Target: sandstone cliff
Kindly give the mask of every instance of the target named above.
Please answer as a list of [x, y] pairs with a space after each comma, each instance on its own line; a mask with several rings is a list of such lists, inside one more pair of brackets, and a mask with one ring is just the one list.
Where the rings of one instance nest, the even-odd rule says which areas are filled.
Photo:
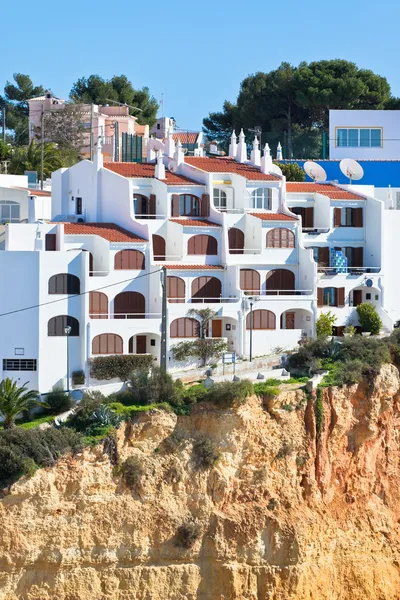
[[[146, 472], [134, 491], [128, 488], [101, 448], [87, 450], [80, 456], [62, 459], [55, 468], [39, 470], [31, 479], [19, 481], [0, 502], [0, 599], [5, 600], [389, 600], [400, 599], [400, 479], [399, 446], [400, 415], [398, 370], [386, 365], [372, 387], [354, 386], [341, 390], [323, 390], [324, 411], [322, 432], [317, 438], [313, 402], [298, 390], [286, 391], [265, 407], [256, 397], [237, 409], [223, 410], [199, 404], [187, 418], [160, 411], [141, 415], [133, 425], [122, 428], [117, 435], [120, 460], [136, 454]], [[198, 471], [193, 460], [193, 444], [202, 435], [213, 439], [222, 454], [218, 464], [210, 470]], [[192, 519], [201, 526], [201, 535], [191, 548], [185, 549], [176, 544], [177, 528]]]

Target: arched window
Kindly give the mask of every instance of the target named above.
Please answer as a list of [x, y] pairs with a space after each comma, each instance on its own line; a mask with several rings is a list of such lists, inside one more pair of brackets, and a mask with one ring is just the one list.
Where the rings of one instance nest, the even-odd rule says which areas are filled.
[[276, 269], [268, 272], [266, 276], [266, 285], [267, 295], [280, 295], [278, 294], [287, 295], [292, 295], [295, 288], [295, 276], [293, 272], [289, 270], [285, 269]]
[[89, 317], [95, 319], [108, 319], [108, 298], [106, 294], [101, 292], [93, 291], [89, 293]]
[[221, 281], [214, 277], [206, 276], [202, 276], [193, 280], [192, 285], [192, 303], [203, 302], [221, 302], [222, 288]]
[[61, 315], [51, 318], [48, 322], [48, 336], [57, 337], [62, 336], [66, 336], [65, 328], [68, 326], [71, 327], [71, 330], [68, 337], [74, 337], [79, 336], [79, 322], [76, 318], [69, 316], [65, 315]]
[[114, 259], [114, 270], [141, 270], [145, 268], [145, 257], [143, 253], [137, 250], [133, 249], [125, 249], [127, 250], [122, 250], [116, 253]]
[[188, 242], [188, 255], [218, 255], [218, 246], [216, 238], [209, 235], [199, 234], [201, 235], [196, 235], [190, 238]]
[[170, 303], [185, 303], [185, 281], [179, 277], [173, 276], [167, 276], [167, 297]]
[[7, 200], [8, 201], [0, 201], [0, 223], [4, 224], [8, 222], [20, 222], [20, 205], [19, 203]]
[[252, 328], [254, 330], [272, 330], [276, 329], [276, 318], [274, 313], [268, 310], [253, 310], [252, 313], [248, 313], [246, 320], [246, 329], [251, 329], [251, 319], [253, 319]]
[[251, 295], [256, 294], [256, 295], [260, 294], [260, 276], [259, 272], [252, 269], [240, 269], [240, 288], [245, 291], [245, 295]]
[[145, 298], [141, 293], [128, 291], [127, 292], [123, 292], [117, 295], [114, 300], [114, 318], [119, 319], [141, 319], [145, 318]]
[[104, 333], [94, 337], [92, 343], [92, 355], [105, 354], [123, 354], [123, 343], [122, 339], [119, 335], [110, 333]]
[[154, 260], [159, 261], [165, 261], [166, 259], [166, 244], [165, 240], [162, 236], [155, 234], [153, 234], [152, 239]]
[[245, 243], [243, 231], [237, 228], [231, 228], [228, 230], [228, 234], [229, 254], [244, 254], [244, 243]]
[[218, 188], [214, 188], [213, 195], [214, 207], [220, 210], [226, 210], [227, 206], [227, 195], [225, 191], [221, 189]]
[[180, 216], [200, 216], [200, 199], [194, 195], [184, 194], [179, 195], [179, 212]]
[[135, 216], [136, 218], [140, 218], [147, 217], [149, 213], [149, 200], [146, 196], [139, 194], [134, 194], [133, 199], [134, 197], [134, 210]]
[[49, 279], [48, 286], [48, 294], [80, 294], [80, 280], [77, 276], [67, 273], [57, 274], [53, 276]]
[[182, 317], [175, 320], [171, 322], [170, 329], [170, 338], [196, 338], [200, 337], [200, 324], [197, 320], [192, 318]]
[[266, 240], [266, 248], [295, 248], [295, 238], [294, 234], [290, 229], [284, 228], [276, 228], [271, 230], [267, 233]]
[[260, 209], [271, 210], [271, 204], [272, 190], [269, 188], [258, 188], [251, 193], [251, 207], [255, 209]]

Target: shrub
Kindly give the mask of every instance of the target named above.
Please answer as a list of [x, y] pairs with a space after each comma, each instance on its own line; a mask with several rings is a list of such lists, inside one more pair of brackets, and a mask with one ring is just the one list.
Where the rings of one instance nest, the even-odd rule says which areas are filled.
[[197, 468], [202, 469], [208, 469], [212, 468], [216, 464], [220, 457], [220, 454], [214, 442], [208, 438], [197, 440], [193, 447], [193, 454], [195, 463]]
[[127, 381], [132, 371], [139, 369], [150, 369], [153, 362], [152, 356], [148, 355], [113, 355], [109, 356], [99, 356], [89, 359], [91, 377], [100, 380], [106, 380], [114, 378], [118, 378], [123, 381]]
[[316, 327], [317, 337], [327, 337], [332, 336], [333, 331], [333, 327], [336, 321], [336, 316], [331, 313], [331, 311], [325, 312], [327, 313], [322, 312], [316, 322]]
[[284, 176], [285, 176], [287, 181], [292, 181], [301, 182], [305, 181], [305, 172], [297, 163], [293, 162], [287, 163], [282, 163], [280, 162], [275, 164], [280, 167]]
[[327, 339], [322, 337], [311, 341], [307, 341], [304, 345], [299, 348], [297, 352], [289, 356], [287, 363], [290, 373], [299, 376], [307, 376], [312, 375], [321, 368], [321, 359], [330, 355], [330, 345]]
[[188, 357], [193, 357], [201, 359], [202, 365], [208, 364], [211, 360], [219, 358], [222, 353], [228, 351], [228, 345], [223, 339], [215, 338], [198, 338], [192, 341], [186, 341], [180, 342], [174, 345], [171, 350], [174, 359], [180, 362], [187, 360]]
[[83, 431], [89, 427], [92, 423], [92, 414], [104, 403], [105, 399], [104, 395], [101, 392], [95, 391], [85, 393], [81, 401], [73, 413], [66, 422], [67, 426], [71, 427], [79, 431]]
[[231, 407], [236, 404], [243, 404], [249, 396], [251, 396], [254, 392], [253, 384], [248, 380], [242, 380], [237, 382], [230, 382], [228, 381], [217, 383], [211, 387], [208, 393], [208, 399], [218, 405], [226, 407]]
[[264, 400], [268, 400], [273, 398], [279, 395], [280, 391], [278, 387], [269, 384], [269, 381], [275, 381], [273, 380], [267, 380], [267, 381], [254, 384], [254, 392], [260, 397]]
[[281, 459], [285, 458], [291, 454], [293, 453], [294, 449], [292, 445], [286, 442], [285, 441], [282, 445], [275, 458], [277, 459]]
[[267, 506], [268, 510], [272, 511], [276, 509], [279, 505], [279, 503], [277, 499], [275, 498], [270, 498]]
[[48, 393], [46, 399], [46, 403], [49, 407], [44, 410], [48, 413], [52, 415], [57, 415], [61, 413], [65, 412], [71, 409], [75, 404], [75, 403], [71, 396], [61, 388], [55, 388], [54, 390]]
[[117, 466], [119, 462], [119, 455], [117, 441], [115, 435], [110, 434], [103, 440], [103, 453], [109, 456], [110, 461], [113, 466]]
[[73, 385], [83, 385], [85, 382], [85, 374], [83, 370], [77, 370], [72, 372], [72, 381]]
[[195, 543], [199, 538], [201, 534], [201, 529], [200, 525], [195, 522], [191, 520], [183, 524], [178, 528], [176, 536], [176, 541], [175, 545], [179, 546], [185, 549], [190, 549]]
[[174, 381], [171, 375], [164, 370], [158, 367], [153, 367], [150, 373], [144, 369], [136, 370], [131, 373], [130, 386], [130, 391], [132, 398], [132, 403], [136, 405], [168, 403], [172, 406], [181, 406], [183, 403], [183, 397], [184, 387], [180, 380]]
[[126, 459], [122, 466], [121, 472], [124, 479], [126, 483], [132, 490], [136, 490], [140, 484], [144, 473], [144, 469], [139, 458], [136, 456], [131, 456]]
[[356, 308], [358, 316], [359, 322], [364, 331], [369, 332], [373, 335], [378, 335], [382, 327], [382, 322], [378, 314], [374, 305], [369, 303], [361, 303]]

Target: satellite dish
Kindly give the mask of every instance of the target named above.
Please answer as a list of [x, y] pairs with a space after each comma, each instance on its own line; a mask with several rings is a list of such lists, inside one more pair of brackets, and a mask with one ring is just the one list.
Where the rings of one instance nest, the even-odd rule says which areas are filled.
[[327, 178], [327, 175], [323, 167], [316, 163], [312, 161], [307, 161], [304, 165], [304, 169], [308, 176], [315, 182], [325, 182]]
[[173, 160], [170, 160], [168, 164], [168, 170], [173, 173], [175, 173], [176, 172], [178, 167], [177, 163]]
[[360, 164], [356, 161], [352, 159], [343, 159], [340, 163], [340, 168], [343, 174], [350, 179], [350, 185], [352, 182], [352, 180], [359, 180], [363, 178], [364, 173], [363, 169]]
[[281, 177], [283, 177], [283, 175], [282, 171], [278, 165], [273, 164], [271, 168], [270, 167], [270, 172], [274, 174], [279, 175]]

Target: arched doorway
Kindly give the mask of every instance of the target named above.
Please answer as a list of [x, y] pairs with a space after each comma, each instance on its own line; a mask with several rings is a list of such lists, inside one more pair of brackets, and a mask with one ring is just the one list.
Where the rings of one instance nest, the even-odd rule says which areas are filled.
[[256, 295], [260, 294], [260, 276], [259, 272], [253, 269], [240, 269], [240, 288], [244, 291], [245, 295]]
[[221, 281], [215, 277], [206, 276], [202, 276], [193, 280], [192, 285], [192, 303], [211, 302], [213, 303], [221, 301], [222, 292], [222, 288]]
[[89, 317], [93, 319], [108, 319], [108, 298], [106, 294], [102, 292], [92, 291], [89, 295]]
[[229, 254], [244, 254], [244, 246], [245, 240], [243, 231], [237, 228], [229, 228], [228, 232]]
[[293, 272], [286, 269], [274, 269], [276, 270], [269, 271], [266, 276], [266, 295], [293, 295], [295, 288], [295, 276]]
[[166, 259], [166, 244], [165, 240], [162, 236], [155, 234], [154, 233], [152, 237], [153, 247], [153, 252], [154, 260], [161, 261], [165, 261]]
[[167, 276], [167, 298], [170, 303], [185, 303], [185, 282], [182, 278], [174, 276]]
[[145, 319], [145, 297], [140, 293], [127, 291], [129, 292], [123, 292], [117, 295], [114, 300], [114, 318], [119, 319]]

